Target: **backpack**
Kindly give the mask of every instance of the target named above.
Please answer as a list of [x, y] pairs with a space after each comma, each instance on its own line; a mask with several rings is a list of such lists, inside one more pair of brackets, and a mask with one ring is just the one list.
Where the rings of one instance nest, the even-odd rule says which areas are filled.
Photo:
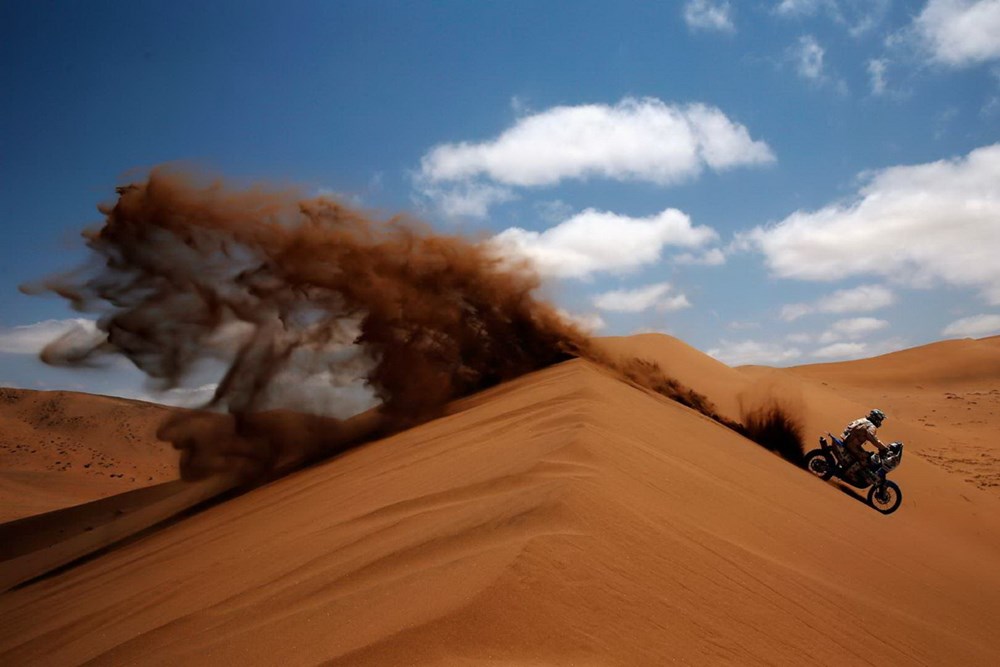
[[[843, 433], [843, 440], [846, 441], [852, 437], [859, 429], [867, 432], [869, 428], [873, 428], [875, 426], [866, 418], [860, 418], [848, 424]], [[862, 441], [867, 440], [867, 434], [860, 437]]]

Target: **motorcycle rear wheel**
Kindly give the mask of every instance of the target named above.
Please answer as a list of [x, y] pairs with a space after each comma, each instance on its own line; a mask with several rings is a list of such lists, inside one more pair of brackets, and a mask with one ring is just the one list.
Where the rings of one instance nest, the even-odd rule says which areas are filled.
[[823, 449], [814, 449], [806, 454], [804, 461], [804, 468], [824, 481], [830, 479], [833, 475], [835, 471], [835, 467], [829, 457]]
[[887, 480], [881, 484], [871, 487], [868, 494], [868, 503], [875, 509], [883, 514], [889, 514], [895, 511], [901, 505], [902, 495], [899, 486], [893, 482]]

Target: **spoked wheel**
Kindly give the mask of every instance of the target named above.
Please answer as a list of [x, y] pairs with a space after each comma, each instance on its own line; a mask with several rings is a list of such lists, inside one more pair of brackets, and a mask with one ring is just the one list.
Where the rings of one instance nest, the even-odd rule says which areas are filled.
[[868, 497], [868, 502], [878, 511], [883, 514], [889, 514], [895, 511], [901, 504], [902, 496], [900, 488], [893, 481], [886, 481], [881, 484], [874, 486], [869, 490]]
[[827, 480], [831, 478], [834, 472], [834, 467], [830, 459], [823, 449], [815, 449], [807, 453], [804, 461], [806, 469], [810, 472], [823, 480]]

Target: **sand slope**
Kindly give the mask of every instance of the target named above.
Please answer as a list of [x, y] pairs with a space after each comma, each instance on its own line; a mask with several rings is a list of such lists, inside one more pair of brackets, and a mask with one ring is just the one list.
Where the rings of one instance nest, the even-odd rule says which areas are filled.
[[619, 358], [636, 357], [656, 363], [666, 375], [710, 398], [721, 415], [740, 422], [744, 407], [751, 409], [756, 402], [755, 382], [737, 370], [699, 351], [677, 338], [662, 334], [641, 334], [627, 337], [604, 337], [596, 339], [598, 345]]
[[880, 407], [890, 415], [884, 430], [905, 431], [923, 456], [972, 484], [1000, 496], [1000, 343], [1000, 336], [976, 340], [969, 339], [945, 341], [868, 359], [844, 363], [801, 366], [787, 370], [802, 379], [822, 383], [838, 394], [852, 397], [870, 407]]
[[154, 433], [170, 408], [144, 402], [70, 392], [0, 388], [0, 522], [50, 511], [177, 478], [177, 455], [170, 445], [157, 439]]
[[[999, 664], [995, 615], [1000, 597], [1000, 501], [917, 456], [905, 462], [897, 475], [906, 495], [902, 509], [889, 518], [682, 406], [626, 384], [585, 361], [570, 361], [467, 399], [449, 416], [375, 443], [245, 494], [49, 579], [0, 596], [0, 664], [277, 664], [661, 664], [666, 663]], [[804, 383], [805, 402], [829, 389]]]

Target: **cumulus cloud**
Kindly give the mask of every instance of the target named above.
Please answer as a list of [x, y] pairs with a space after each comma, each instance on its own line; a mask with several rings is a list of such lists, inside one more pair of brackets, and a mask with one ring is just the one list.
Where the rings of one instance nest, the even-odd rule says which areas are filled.
[[1000, 58], [1000, 0], [930, 0], [914, 22], [914, 30], [934, 61], [951, 67], [960, 67]]
[[731, 33], [735, 31], [735, 25], [732, 18], [732, 9], [730, 3], [725, 0], [688, 0], [684, 8], [684, 19], [691, 30], [705, 30]]
[[782, 309], [781, 318], [787, 321], [793, 321], [805, 315], [816, 313], [832, 313], [869, 312], [883, 308], [895, 302], [895, 295], [890, 289], [879, 285], [863, 285], [858, 287], [840, 290], [823, 297], [812, 303], [798, 303], [785, 305]]
[[83, 318], [58, 319], [50, 319], [31, 324], [12, 327], [0, 327], [0, 353], [36, 355], [49, 343], [68, 334], [80, 335], [89, 339], [98, 333], [95, 321]]
[[802, 356], [801, 350], [795, 347], [788, 348], [777, 343], [750, 340], [738, 341], [732, 341], [722, 340], [719, 347], [708, 350], [709, 355], [730, 366], [751, 365], [777, 365], [786, 364]]
[[596, 313], [574, 313], [558, 308], [557, 313], [566, 321], [576, 325], [588, 332], [593, 333], [600, 331], [606, 327], [606, 323], [602, 317]]
[[690, 303], [684, 294], [670, 294], [672, 287], [669, 283], [663, 282], [629, 290], [616, 290], [603, 293], [594, 297], [593, 302], [597, 308], [608, 311], [633, 313], [640, 312], [654, 308], [661, 311], [674, 311], [689, 307]]
[[956, 337], [981, 337], [990, 335], [1000, 333], [1000, 315], [994, 314], [982, 314], [964, 318], [955, 321], [948, 325], [942, 332], [942, 335]]
[[694, 227], [687, 215], [676, 209], [667, 209], [652, 216], [635, 218], [589, 208], [565, 221], [542, 232], [532, 231], [512, 226], [489, 241], [501, 255], [529, 258], [542, 275], [567, 278], [586, 278], [597, 272], [624, 273], [659, 260], [665, 246], [698, 247], [719, 237], [715, 231], [705, 226]]
[[798, 211], [772, 226], [758, 227], [742, 236], [741, 241], [761, 250], [771, 271], [779, 277], [827, 281], [860, 275], [882, 275], [896, 283], [919, 287], [942, 283], [979, 289], [988, 303], [1000, 304], [1000, 218], [1000, 143], [974, 150], [965, 157], [910, 166], [896, 166], [868, 174], [856, 197], [849, 202], [833, 204], [816, 211]]
[[652, 98], [641, 99], [627, 98], [615, 106], [599, 105], [561, 106], [520, 118], [515, 125], [493, 140], [480, 143], [443, 144], [435, 147], [422, 158], [421, 176], [432, 182], [460, 181], [481, 176], [509, 186], [536, 186], [553, 185], [565, 179], [582, 179], [597, 176], [621, 180], [633, 180], [670, 184], [695, 176], [706, 167], [722, 170], [738, 166], [774, 162], [774, 155], [766, 143], [753, 140], [745, 127], [732, 121], [720, 109], [702, 104], [674, 106]]
[[667, 186], [692, 179], [708, 168], [716, 171], [774, 162], [774, 154], [765, 142], [752, 139], [746, 127], [730, 119], [718, 108], [703, 104], [669, 105], [655, 98], [627, 98], [613, 106], [599, 104], [560, 106], [523, 116], [496, 138], [478, 143], [464, 142], [436, 145], [422, 157], [415, 184], [422, 195], [434, 201], [445, 200], [453, 190], [458, 190], [458, 209], [478, 212], [488, 205], [512, 196], [510, 188], [552, 186], [566, 180], [600, 177], [624, 181], [643, 181]]
[[856, 318], [841, 320], [833, 324], [819, 339], [820, 343], [826, 344], [845, 339], [852, 340], [860, 339], [889, 326], [887, 321], [871, 317]]

